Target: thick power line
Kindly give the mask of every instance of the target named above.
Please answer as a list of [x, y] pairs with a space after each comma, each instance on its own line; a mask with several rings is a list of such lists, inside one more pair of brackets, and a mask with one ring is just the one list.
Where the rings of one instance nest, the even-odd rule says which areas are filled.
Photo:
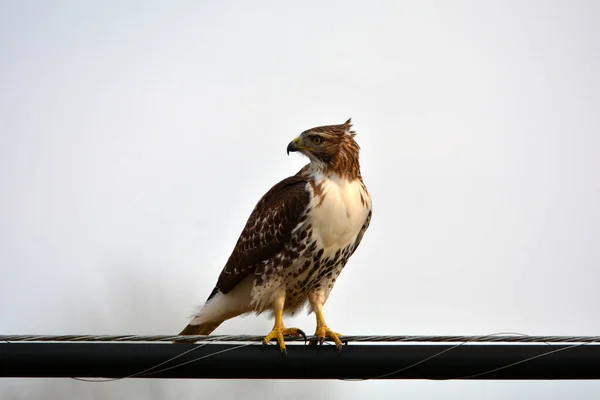
[[282, 355], [277, 346], [264, 347], [255, 343], [240, 344], [202, 343], [193, 345], [160, 343], [40, 342], [22, 342], [18, 343], [0, 343], [0, 377], [113, 377], [239, 379], [600, 379], [600, 344], [475, 344], [451, 345], [429, 344], [351, 344], [344, 347], [340, 354], [334, 346], [315, 347], [289, 343], [287, 358]]

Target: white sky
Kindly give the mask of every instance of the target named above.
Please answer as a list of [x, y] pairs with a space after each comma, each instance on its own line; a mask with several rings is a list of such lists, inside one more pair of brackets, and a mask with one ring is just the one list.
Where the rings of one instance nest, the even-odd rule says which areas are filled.
[[[229, 2], [53, 1], [1, 1], [0, 6], [0, 270], [0, 333], [170, 334], [180, 332], [194, 306], [206, 299], [255, 202], [273, 183], [296, 172], [306, 160], [285, 154], [286, 144], [305, 128], [353, 119], [361, 147], [363, 176], [373, 198], [374, 214], [370, 229], [342, 275], [326, 307], [325, 316], [332, 329], [348, 334], [485, 334], [500, 332], [559, 335], [597, 335], [600, 331], [599, 315], [600, 159], [600, 88], [599, 1], [379, 2]], [[380, 398], [598, 398], [600, 382], [439, 382], [417, 381], [364, 382], [182, 381], [138, 380], [93, 384], [64, 380], [5, 379], [0, 381], [1, 398], [162, 398], [193, 399], [218, 393], [228, 398], [243, 393], [246, 399], [364, 398], [373, 394]], [[226, 322], [216, 333], [266, 334], [273, 324], [265, 317], [249, 317]], [[301, 316], [287, 322], [313, 332], [314, 316]]]

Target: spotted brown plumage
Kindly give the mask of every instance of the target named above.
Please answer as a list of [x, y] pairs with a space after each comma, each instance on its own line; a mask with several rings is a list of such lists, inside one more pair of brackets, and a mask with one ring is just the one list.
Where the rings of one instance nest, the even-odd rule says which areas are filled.
[[226, 294], [248, 276], [257, 272], [261, 272], [266, 261], [273, 260], [276, 255], [282, 252], [292, 236], [292, 230], [307, 216], [304, 212], [310, 200], [310, 195], [305, 189], [307, 180], [300, 176], [292, 176], [278, 183], [261, 198], [251, 214], [235, 246], [233, 251], [219, 277], [216, 286], [219, 292]]
[[371, 219], [371, 200], [360, 173], [359, 148], [349, 119], [345, 124], [316, 127], [305, 131], [288, 145], [287, 152], [301, 152], [311, 161], [295, 175], [283, 180], [271, 188], [259, 201], [252, 212], [210, 296], [181, 334], [209, 334], [225, 320], [249, 312], [272, 311], [275, 317], [274, 329], [265, 338], [265, 343], [276, 338], [282, 350], [286, 351], [283, 336], [304, 334], [296, 328], [284, 328], [283, 313], [292, 314], [308, 303], [317, 320], [316, 336], [321, 340], [331, 338], [340, 349], [340, 338], [326, 326], [322, 309], [340, 273], [360, 243]]

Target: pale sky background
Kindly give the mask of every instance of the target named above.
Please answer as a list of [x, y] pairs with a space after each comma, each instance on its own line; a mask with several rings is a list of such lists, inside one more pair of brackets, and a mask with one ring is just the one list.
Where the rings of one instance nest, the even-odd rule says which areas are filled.
[[[0, 270], [0, 332], [7, 334], [173, 334], [183, 329], [194, 306], [206, 300], [254, 204], [274, 183], [296, 172], [306, 161], [297, 154], [286, 156], [286, 144], [305, 128], [353, 119], [360, 143], [363, 176], [374, 200], [373, 222], [361, 245], [342, 274], [324, 311], [331, 329], [347, 334], [489, 334], [500, 332], [558, 335], [598, 335], [600, 331], [600, 245], [600, 73], [600, 1], [416, 1], [360, 2], [56, 1], [0, 1]], [[225, 397], [307, 399], [409, 398], [504, 399], [591, 399], [600, 396], [600, 382], [442, 382], [420, 381], [346, 382], [129, 380], [110, 383], [84, 383], [71, 380], [0, 379], [1, 399], [61, 398], [94, 399], [197, 399], [219, 394]], [[224, 323], [216, 334], [266, 334], [273, 324], [267, 317], [249, 317]], [[315, 317], [302, 315], [286, 322], [312, 332]]]

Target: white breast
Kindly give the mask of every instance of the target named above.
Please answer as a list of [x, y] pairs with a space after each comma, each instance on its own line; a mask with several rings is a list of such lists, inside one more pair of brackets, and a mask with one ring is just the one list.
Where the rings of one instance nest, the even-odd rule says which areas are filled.
[[316, 193], [314, 197], [310, 215], [313, 228], [313, 235], [321, 241], [326, 253], [333, 252], [354, 242], [368, 215], [370, 208], [370, 197], [359, 180], [350, 181], [336, 177], [322, 177], [316, 181], [317, 186], [321, 182], [322, 194]]

